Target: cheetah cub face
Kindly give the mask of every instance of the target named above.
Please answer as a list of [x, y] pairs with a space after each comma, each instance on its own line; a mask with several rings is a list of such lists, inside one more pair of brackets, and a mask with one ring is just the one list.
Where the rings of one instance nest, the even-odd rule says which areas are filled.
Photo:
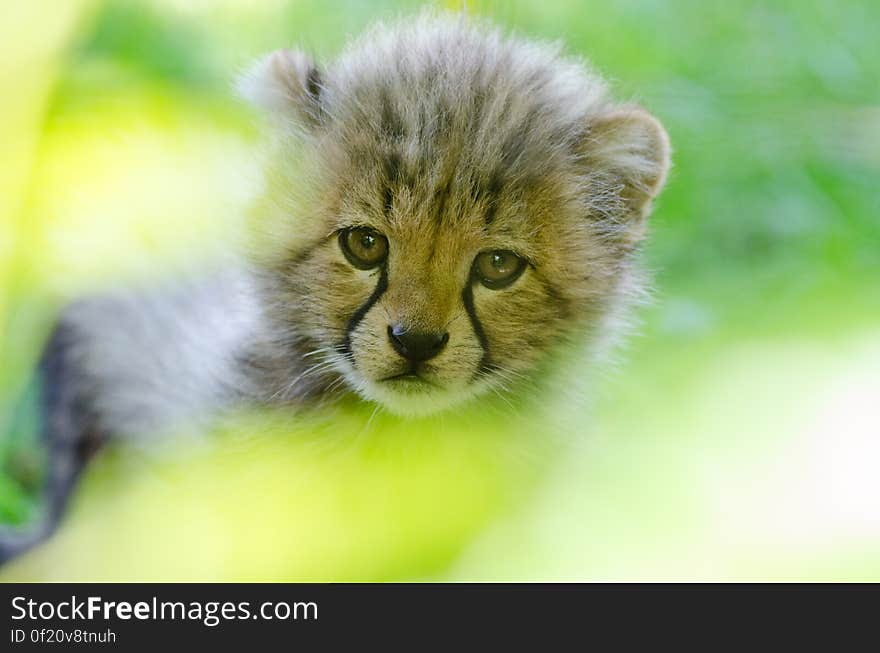
[[502, 393], [533, 381], [542, 361], [565, 344], [599, 337], [636, 288], [633, 255], [644, 234], [651, 201], [662, 187], [668, 167], [669, 145], [662, 126], [640, 107], [612, 104], [602, 80], [579, 62], [561, 56], [555, 48], [505, 37], [493, 28], [456, 17], [425, 16], [396, 25], [375, 27], [326, 68], [317, 66], [302, 54], [284, 49], [265, 58], [243, 83], [245, 94], [272, 114], [276, 126], [264, 210], [273, 226], [275, 255], [267, 299], [281, 342], [309, 364], [305, 375], [323, 388], [344, 386], [396, 413], [417, 415], [442, 410], [493, 389]]

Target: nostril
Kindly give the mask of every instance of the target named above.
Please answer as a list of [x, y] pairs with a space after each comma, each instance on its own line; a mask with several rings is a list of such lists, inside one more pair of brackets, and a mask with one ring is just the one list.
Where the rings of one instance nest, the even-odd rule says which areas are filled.
[[449, 333], [432, 333], [418, 332], [407, 330], [401, 325], [388, 325], [388, 332], [389, 340], [396, 351], [405, 358], [412, 361], [423, 361], [435, 357], [444, 349], [449, 339]]

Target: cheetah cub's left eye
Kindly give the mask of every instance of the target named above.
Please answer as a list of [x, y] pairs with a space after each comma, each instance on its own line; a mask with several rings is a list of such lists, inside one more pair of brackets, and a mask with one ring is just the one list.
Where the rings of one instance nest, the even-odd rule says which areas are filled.
[[521, 275], [525, 268], [527, 261], [513, 252], [505, 250], [495, 250], [479, 254], [474, 261], [473, 270], [474, 275], [482, 284], [488, 288], [497, 290], [509, 286]]
[[388, 254], [388, 239], [376, 231], [366, 227], [355, 227], [340, 231], [339, 236], [340, 247], [347, 259], [354, 267], [364, 270], [375, 268], [384, 262]]

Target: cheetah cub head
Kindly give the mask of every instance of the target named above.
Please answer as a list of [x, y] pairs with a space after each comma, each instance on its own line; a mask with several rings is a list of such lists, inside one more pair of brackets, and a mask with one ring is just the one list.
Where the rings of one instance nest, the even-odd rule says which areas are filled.
[[653, 200], [663, 186], [669, 165], [669, 139], [660, 123], [640, 107], [613, 103], [602, 80], [581, 62], [559, 55], [558, 48], [507, 37], [493, 27], [456, 17], [424, 15], [414, 20], [373, 28], [328, 66], [317, 65], [302, 53], [285, 49], [268, 55], [241, 83], [245, 96], [269, 112], [273, 126], [265, 193], [258, 212], [266, 235], [266, 304], [274, 329], [274, 346], [286, 351], [274, 384], [290, 397], [345, 388], [398, 414], [419, 415], [444, 409], [492, 390], [503, 393], [528, 384], [551, 353], [572, 342], [603, 338], [609, 319], [637, 291], [634, 259]]

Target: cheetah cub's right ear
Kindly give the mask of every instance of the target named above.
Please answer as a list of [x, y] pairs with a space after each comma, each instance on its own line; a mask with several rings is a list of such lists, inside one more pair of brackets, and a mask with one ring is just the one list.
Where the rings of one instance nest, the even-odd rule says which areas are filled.
[[664, 187], [670, 164], [670, 147], [667, 133], [659, 121], [641, 107], [631, 105], [615, 108], [594, 118], [589, 122], [584, 157], [593, 170], [601, 170], [619, 190], [625, 214], [622, 237], [625, 242], [633, 244], [643, 239], [646, 231], [647, 218], [650, 213], [652, 201]]
[[324, 114], [322, 91], [322, 76], [319, 69], [308, 56], [301, 52], [287, 49], [280, 49], [271, 53], [260, 60], [238, 80], [237, 88], [240, 95], [254, 105], [272, 114], [287, 123], [302, 128], [310, 129], [319, 126], [323, 120]]

